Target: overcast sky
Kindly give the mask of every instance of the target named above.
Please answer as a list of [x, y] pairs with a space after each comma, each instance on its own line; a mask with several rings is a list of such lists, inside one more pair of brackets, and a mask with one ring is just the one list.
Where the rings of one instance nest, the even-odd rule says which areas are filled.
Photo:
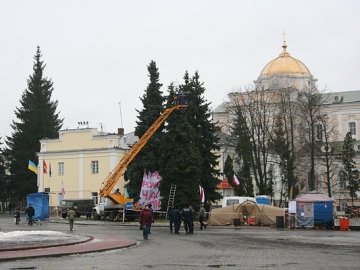
[[[102, 128], [108, 132], [115, 132], [122, 124], [126, 133], [134, 130], [137, 118], [136, 109], [142, 110], [141, 100], [148, 83], [147, 65], [153, 60], [157, 63], [164, 94], [171, 82], [181, 83], [186, 69], [192, 75], [197, 69], [206, 88], [205, 97], [214, 109], [225, 100], [229, 92], [248, 86], [258, 77], [263, 67], [280, 54], [285, 30], [289, 53], [304, 63], [318, 81], [319, 88], [329, 91], [341, 91], [360, 90], [360, 1], [303, 0], [299, 1], [239, 1], [184, 0], [180, 1], [159, 0], [127, 1], [116, 0], [98, 1], [85, 0], [81, 1], [37, 1], [33, 0], [21, 1], [0, 1], [0, 76], [1, 102], [0, 136], [5, 137], [11, 134], [10, 122], [16, 118], [14, 112], [27, 85], [27, 80], [32, 73], [33, 60], [38, 44], [42, 51], [46, 77], [53, 79], [54, 86], [53, 99], [59, 102], [58, 108], [61, 117], [65, 119], [63, 128], [77, 128], [79, 121], [88, 121], [90, 127]], [[119, 103], [121, 103], [122, 122]]]

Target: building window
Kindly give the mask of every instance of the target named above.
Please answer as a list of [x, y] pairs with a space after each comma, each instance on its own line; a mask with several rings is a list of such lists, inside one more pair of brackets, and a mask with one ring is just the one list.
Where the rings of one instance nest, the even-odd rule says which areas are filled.
[[346, 187], [345, 174], [342, 170], [339, 174], [339, 188], [341, 189], [345, 189]]
[[63, 176], [64, 174], [64, 162], [59, 162], [58, 165], [58, 174], [59, 176]]
[[95, 204], [98, 204], [98, 192], [92, 192], [92, 197]]
[[349, 122], [349, 131], [353, 137], [354, 136], [356, 135], [356, 123], [354, 122]]
[[91, 173], [94, 174], [98, 174], [98, 162], [97, 160], [95, 161], [91, 161]]
[[316, 139], [320, 141], [322, 141], [323, 137], [323, 128], [322, 124], [317, 124], [316, 127]]

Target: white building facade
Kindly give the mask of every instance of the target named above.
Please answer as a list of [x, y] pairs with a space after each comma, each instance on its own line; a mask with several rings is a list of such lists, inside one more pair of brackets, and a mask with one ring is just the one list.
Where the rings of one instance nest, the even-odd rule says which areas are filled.
[[[219, 105], [213, 112], [213, 120], [223, 134], [224, 133], [230, 136], [235, 117], [234, 109], [240, 98], [245, 99], [257, 91], [261, 91], [266, 93], [273, 99], [269, 102], [275, 102], [278, 93], [286, 89], [293, 89], [291, 93], [291, 99], [296, 100], [299, 92], [305, 92], [316, 88], [317, 79], [315, 79], [306, 65], [299, 60], [291, 56], [288, 52], [286, 43], [284, 42], [280, 55], [276, 58], [267, 63], [260, 73], [259, 77], [254, 82], [254, 90], [247, 93], [241, 92], [234, 92], [229, 94], [229, 100]], [[321, 93], [322, 97], [324, 101], [322, 110], [327, 116], [329, 126], [333, 131], [331, 138], [331, 142], [342, 142], [348, 132], [351, 132], [352, 136], [355, 141], [354, 146], [357, 154], [356, 159], [356, 165], [358, 170], [360, 170], [360, 131], [359, 127], [360, 123], [360, 91], [347, 91], [343, 92], [335, 92]], [[337, 184], [333, 187], [333, 196], [343, 208], [349, 201], [349, 192], [347, 183], [341, 184], [341, 173], [342, 167], [341, 162], [337, 161], [337, 171], [334, 177]], [[280, 198], [281, 183], [279, 178], [280, 171], [276, 156], [271, 156], [268, 161], [268, 167], [271, 171], [274, 179], [274, 183], [273, 187], [274, 191], [273, 198], [277, 202]], [[316, 179], [316, 189], [321, 192], [327, 193], [327, 188], [325, 184], [325, 168], [321, 164], [321, 153], [317, 156]], [[220, 160], [225, 161], [230, 148], [232, 148], [231, 153], [234, 153], [233, 141], [231, 145], [221, 145], [220, 156]], [[306, 183], [307, 174], [306, 168], [299, 168], [303, 177], [303, 185], [300, 189], [300, 192], [309, 192]], [[319, 124], [318, 135], [319, 142], [321, 139], [323, 128]], [[255, 187], [254, 196], [263, 194], [258, 194]], [[235, 169], [239, 164], [234, 164]]]

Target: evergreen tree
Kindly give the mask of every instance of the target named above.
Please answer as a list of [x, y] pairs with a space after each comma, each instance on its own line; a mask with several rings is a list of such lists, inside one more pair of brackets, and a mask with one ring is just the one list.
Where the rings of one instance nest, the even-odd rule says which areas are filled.
[[282, 114], [278, 113], [276, 117], [274, 129], [274, 135], [272, 138], [272, 146], [271, 144], [272, 149], [279, 157], [279, 164], [281, 179], [281, 185], [282, 189], [280, 193], [281, 195], [279, 205], [282, 205], [283, 199], [283, 194], [286, 194], [285, 201], [288, 197], [290, 201], [293, 196], [293, 184], [291, 180], [293, 179], [291, 172], [289, 172], [289, 169], [291, 161], [290, 145], [286, 139], [286, 134], [284, 128], [283, 118]]
[[[169, 116], [161, 148], [160, 164], [161, 164], [160, 174], [163, 178], [160, 187], [160, 191], [163, 198], [162, 203], [164, 210], [167, 205], [170, 186], [172, 184], [176, 185], [175, 205], [182, 205], [186, 203], [196, 207], [199, 203], [199, 186], [202, 175], [201, 166], [202, 161], [200, 152], [196, 144], [194, 127], [190, 124], [187, 111], [188, 109], [176, 112]], [[166, 105], [170, 107], [177, 94], [179, 94], [179, 90], [175, 89], [173, 85], [169, 85], [169, 97]], [[189, 82], [188, 73], [184, 76], [185, 84], [179, 87], [182, 93], [189, 93], [191, 87]]]
[[216, 192], [216, 187], [219, 182], [218, 177], [220, 172], [216, 168], [218, 164], [217, 160], [218, 156], [214, 153], [218, 148], [218, 139], [215, 132], [215, 125], [211, 122], [210, 117], [209, 103], [204, 100], [203, 96], [205, 89], [199, 78], [197, 71], [191, 79], [186, 71], [184, 78], [184, 83], [176, 90], [172, 85], [169, 87], [170, 95], [169, 103], [175, 94], [179, 93], [184, 94], [187, 98], [188, 108], [169, 117], [167, 130], [162, 148], [162, 157], [161, 155], [163, 181], [161, 185], [161, 193], [164, 198], [163, 202], [167, 203], [168, 194], [171, 183], [177, 185], [175, 200], [177, 204], [189, 203], [197, 208], [200, 202], [199, 197], [199, 184], [204, 188], [205, 200], [210, 202], [218, 199], [222, 196]]
[[250, 141], [250, 137], [248, 133], [248, 129], [246, 119], [243, 111], [241, 107], [237, 105], [235, 112], [235, 118], [234, 122], [233, 135], [238, 138], [238, 142], [236, 148], [236, 152], [239, 158], [240, 169], [239, 174], [240, 187], [239, 188], [239, 195], [246, 196], [254, 196], [253, 185], [253, 181], [251, 175], [252, 165], [254, 161], [253, 160], [251, 145]]
[[357, 173], [355, 171], [355, 162], [354, 160], [355, 156], [355, 152], [353, 144], [353, 140], [350, 132], [348, 132], [344, 140], [343, 149], [342, 159], [344, 167], [344, 172], [346, 181], [349, 183], [350, 195], [353, 204], [353, 199], [358, 197], [357, 196], [356, 192], [359, 191], [359, 181]]
[[219, 151], [219, 139], [216, 134], [215, 124], [211, 120], [211, 112], [209, 108], [210, 103], [207, 102], [204, 98], [205, 89], [204, 84], [200, 79], [198, 72], [195, 72], [194, 76], [191, 78], [190, 83], [189, 92], [185, 92], [186, 87], [183, 92], [187, 94], [189, 107], [186, 111], [190, 123], [195, 131], [194, 141], [200, 152], [202, 160], [200, 170], [201, 170], [200, 185], [204, 188], [205, 200], [213, 202], [221, 198], [220, 194], [216, 191], [216, 187], [219, 183], [219, 177], [220, 173], [218, 169], [218, 159], [219, 157], [215, 152]]
[[223, 172], [227, 179], [230, 185], [231, 184], [233, 187], [234, 168], [233, 167], [233, 159], [228, 155], [225, 161], [224, 168], [224, 172]]
[[[159, 171], [159, 166], [160, 146], [162, 139], [162, 131], [163, 127], [160, 127], [144, 147], [138, 155], [128, 167], [126, 174], [130, 181], [127, 185], [129, 194], [130, 197], [137, 201], [140, 193], [143, 175], [144, 171]], [[163, 103], [164, 101], [161, 90], [162, 85], [159, 81], [159, 72], [155, 62], [151, 61], [147, 68], [150, 81], [141, 100], [143, 104], [143, 108], [141, 111], [137, 111], [139, 114], [136, 128], [135, 129], [135, 135], [139, 137], [143, 136], [148, 129], [156, 120], [160, 116], [164, 109]]]
[[5, 152], [7, 160], [10, 162], [10, 188], [17, 198], [21, 200], [25, 198], [27, 194], [37, 192], [37, 176], [32, 171], [28, 170], [28, 161], [31, 160], [37, 164], [37, 159], [36, 152], [40, 152], [40, 147], [39, 140], [45, 138], [56, 138], [63, 122], [59, 117], [59, 112], [56, 113], [58, 102], [50, 100], [54, 89], [52, 81], [43, 75], [45, 66], [41, 60], [42, 54], [38, 46], [34, 58], [33, 73], [29, 78], [27, 82], [27, 88], [24, 92], [20, 101], [21, 107], [16, 108], [15, 113], [17, 121], [13, 120], [11, 126], [13, 130], [11, 136], [6, 137], [7, 148]]

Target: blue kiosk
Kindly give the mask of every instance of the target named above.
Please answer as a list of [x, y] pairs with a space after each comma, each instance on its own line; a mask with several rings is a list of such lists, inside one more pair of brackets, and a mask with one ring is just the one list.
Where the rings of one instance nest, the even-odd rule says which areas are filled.
[[335, 200], [322, 193], [316, 192], [318, 191], [314, 191], [307, 194], [301, 195], [296, 199], [296, 204], [297, 226], [300, 227], [333, 227], [334, 223], [333, 205]]

